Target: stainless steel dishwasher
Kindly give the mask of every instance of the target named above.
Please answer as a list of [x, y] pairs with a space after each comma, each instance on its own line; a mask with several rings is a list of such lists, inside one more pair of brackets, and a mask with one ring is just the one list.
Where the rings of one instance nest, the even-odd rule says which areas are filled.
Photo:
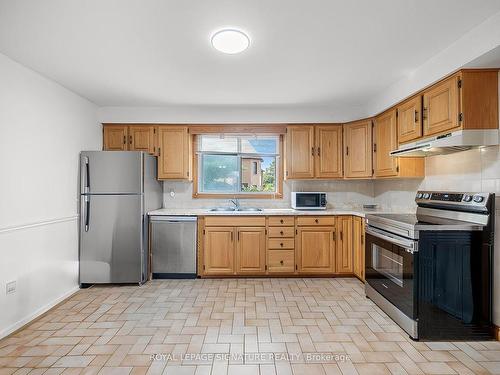
[[151, 230], [152, 275], [153, 279], [178, 278], [196, 278], [197, 271], [196, 264], [197, 232], [197, 217], [185, 216], [150, 216]]

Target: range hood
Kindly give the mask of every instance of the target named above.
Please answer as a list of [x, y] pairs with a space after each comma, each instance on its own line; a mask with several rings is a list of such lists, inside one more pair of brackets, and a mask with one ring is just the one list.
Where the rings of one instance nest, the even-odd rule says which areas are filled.
[[489, 129], [487, 130], [461, 130], [415, 142], [402, 145], [396, 150], [390, 152], [390, 156], [405, 157], [424, 157], [428, 156], [448, 154], [480, 147], [485, 146], [499, 145], [499, 129]]

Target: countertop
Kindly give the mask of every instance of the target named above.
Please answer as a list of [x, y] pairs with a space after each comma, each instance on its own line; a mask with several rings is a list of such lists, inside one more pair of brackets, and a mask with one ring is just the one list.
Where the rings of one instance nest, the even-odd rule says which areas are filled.
[[290, 208], [280, 209], [264, 209], [261, 211], [212, 211], [208, 208], [164, 208], [148, 212], [148, 215], [153, 216], [281, 216], [322, 215], [350, 215], [364, 217], [368, 214], [373, 213], [391, 213], [396, 212], [401, 213], [401, 211], [395, 211], [388, 209], [337, 209], [315, 210], [295, 210]]

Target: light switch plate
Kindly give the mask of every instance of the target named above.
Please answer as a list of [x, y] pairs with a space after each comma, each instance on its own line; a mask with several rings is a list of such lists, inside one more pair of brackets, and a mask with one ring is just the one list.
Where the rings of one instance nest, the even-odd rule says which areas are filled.
[[11, 281], [6, 284], [6, 294], [12, 294], [16, 292], [16, 281]]

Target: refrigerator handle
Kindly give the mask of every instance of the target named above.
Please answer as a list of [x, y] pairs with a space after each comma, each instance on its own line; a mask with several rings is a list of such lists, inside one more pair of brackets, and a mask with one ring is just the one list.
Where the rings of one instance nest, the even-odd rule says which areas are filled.
[[85, 232], [88, 232], [90, 227], [90, 197], [89, 195], [85, 195], [84, 199], [85, 203]]
[[89, 158], [87, 157], [85, 157], [85, 163], [86, 175], [86, 179], [84, 189], [84, 193], [89, 193], [90, 191], [90, 175]]

